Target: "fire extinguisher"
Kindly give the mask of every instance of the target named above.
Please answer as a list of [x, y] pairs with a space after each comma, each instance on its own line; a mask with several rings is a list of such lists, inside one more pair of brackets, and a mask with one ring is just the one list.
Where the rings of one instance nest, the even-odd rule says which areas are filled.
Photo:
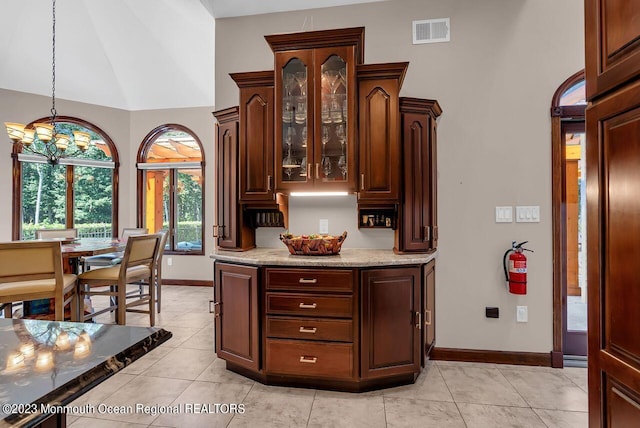
[[[529, 241], [525, 241], [516, 245], [516, 241], [512, 241], [512, 248], [506, 251], [503, 258], [503, 266], [505, 274], [505, 278], [508, 283], [510, 293], [523, 295], [526, 294], [527, 276], [527, 259], [523, 252], [524, 251], [534, 252], [532, 250], [521, 247]], [[509, 260], [509, 264], [507, 268], [507, 255]]]

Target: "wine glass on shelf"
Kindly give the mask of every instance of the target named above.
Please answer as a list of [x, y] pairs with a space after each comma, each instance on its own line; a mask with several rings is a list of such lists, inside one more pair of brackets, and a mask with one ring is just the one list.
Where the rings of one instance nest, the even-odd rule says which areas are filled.
[[344, 180], [346, 180], [347, 170], [347, 163], [345, 153], [345, 149], [346, 137], [344, 128], [344, 124], [339, 124], [336, 130], [336, 135], [340, 141], [341, 147], [341, 154], [337, 164], [338, 168], [342, 174]]
[[285, 72], [283, 74], [283, 83], [285, 91], [286, 96], [289, 97], [291, 96], [291, 91], [293, 87], [296, 83], [296, 80], [293, 74]]
[[301, 146], [302, 148], [306, 148], [307, 147], [307, 143], [308, 133], [307, 128], [306, 126], [302, 128], [301, 135]]
[[297, 81], [300, 91], [300, 95], [304, 97], [305, 95], [306, 97], [306, 89], [307, 75], [306, 71], [302, 71], [300, 72], [296, 72], [295, 75], [295, 80]]
[[345, 89], [345, 93], [346, 93], [347, 81], [347, 74], [346, 67], [342, 67], [338, 72], [339, 78], [341, 82]]
[[322, 126], [322, 135], [321, 139], [322, 143], [322, 152], [321, 165], [323, 169], [323, 173], [328, 178], [332, 171], [332, 167], [330, 157], [326, 155], [326, 144], [330, 141], [329, 128], [326, 126]]
[[338, 81], [339, 75], [338, 71], [329, 69], [331, 70], [326, 70], [323, 74], [329, 84], [330, 90], [332, 94], [335, 94], [335, 92], [338, 86]]

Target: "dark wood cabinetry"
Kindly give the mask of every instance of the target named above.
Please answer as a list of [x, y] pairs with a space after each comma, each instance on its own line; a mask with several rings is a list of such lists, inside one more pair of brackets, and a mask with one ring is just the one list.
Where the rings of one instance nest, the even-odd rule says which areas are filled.
[[217, 177], [217, 223], [214, 227], [214, 236], [217, 240], [217, 247], [232, 250], [245, 250], [255, 247], [255, 241], [254, 234], [247, 223], [239, 202], [238, 163], [239, 146], [238, 141], [238, 133], [239, 107], [234, 107], [213, 113], [218, 122], [216, 126], [217, 142], [217, 158], [218, 162]]
[[358, 194], [358, 200], [359, 204], [381, 202], [392, 204], [398, 203], [400, 199], [401, 167], [400, 124], [398, 98], [401, 85], [409, 63], [403, 63], [361, 65], [357, 68], [359, 92], [359, 163], [360, 180]]
[[267, 384], [286, 384], [352, 391], [360, 391], [415, 381], [435, 339], [434, 309], [435, 301], [435, 260], [425, 265], [388, 266], [372, 268], [345, 268], [256, 267], [215, 261], [215, 287], [216, 348], [219, 357], [227, 361], [227, 367]]
[[430, 252], [436, 250], [438, 237], [437, 216], [436, 120], [442, 111], [437, 101], [433, 100], [410, 98], [400, 98], [400, 110], [402, 122], [403, 156], [403, 191], [404, 197], [400, 209], [400, 219], [398, 228], [395, 235], [395, 244], [394, 251], [399, 253], [422, 252]]
[[215, 266], [215, 284], [214, 307], [216, 350], [218, 356], [227, 361], [253, 371], [260, 371], [260, 335], [259, 328], [260, 324], [258, 267], [231, 265], [217, 262]]
[[362, 320], [361, 376], [366, 379], [420, 372], [421, 355], [421, 273], [419, 267], [403, 267], [396, 269], [376, 269], [363, 271], [361, 288]]
[[587, 246], [588, 285], [589, 427], [626, 427], [637, 426], [640, 419], [640, 333], [637, 328], [640, 323], [640, 282], [635, 268], [638, 259], [637, 238], [640, 233], [640, 199], [637, 194], [640, 187], [640, 146], [640, 2], [625, 0], [585, 0], [586, 58], [586, 91], [589, 102], [586, 112], [587, 155]]
[[274, 85], [273, 70], [264, 72], [242, 73], [236, 73], [231, 76], [240, 89], [240, 124], [251, 124], [251, 126], [242, 126], [239, 130], [239, 200], [244, 203], [250, 203], [261, 202], [274, 203], [275, 199], [274, 184], [274, 143], [273, 139], [274, 113]]

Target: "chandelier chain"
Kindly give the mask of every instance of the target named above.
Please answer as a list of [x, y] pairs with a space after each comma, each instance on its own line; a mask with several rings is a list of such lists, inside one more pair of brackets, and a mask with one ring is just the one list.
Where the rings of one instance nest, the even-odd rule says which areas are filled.
[[51, 110], [52, 118], [52, 122], [53, 124], [57, 115], [55, 104], [55, 60], [56, 22], [56, 15], [55, 11], [56, 5], [56, 0], [53, 0], [52, 3], [52, 106]]

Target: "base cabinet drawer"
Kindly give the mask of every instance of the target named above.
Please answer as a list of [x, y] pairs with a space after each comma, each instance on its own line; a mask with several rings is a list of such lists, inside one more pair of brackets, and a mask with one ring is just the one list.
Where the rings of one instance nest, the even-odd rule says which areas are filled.
[[334, 341], [349, 342], [353, 342], [353, 323], [351, 320], [329, 319], [279, 317], [267, 316], [266, 331], [267, 337], [293, 339]]
[[352, 292], [354, 279], [352, 270], [304, 269], [267, 269], [266, 274], [266, 288], [269, 290], [305, 290], [346, 292]]
[[352, 378], [354, 374], [353, 355], [353, 345], [341, 343], [323, 343], [303, 341], [272, 339], [266, 339], [266, 369], [268, 373], [331, 378]]
[[347, 318], [352, 317], [353, 304], [353, 300], [352, 296], [329, 296], [313, 294], [277, 293], [268, 293], [266, 295], [266, 301], [267, 305], [266, 309], [268, 314], [298, 315], [324, 317], [338, 317]]

